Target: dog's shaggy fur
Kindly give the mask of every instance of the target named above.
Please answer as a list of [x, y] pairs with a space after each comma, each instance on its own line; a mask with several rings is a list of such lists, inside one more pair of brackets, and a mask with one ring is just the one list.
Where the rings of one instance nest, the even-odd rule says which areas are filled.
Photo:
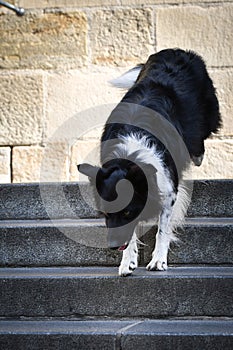
[[[124, 251], [118, 274], [124, 276], [130, 275], [137, 266], [138, 253], [136, 231], [136, 224], [140, 221], [159, 216], [159, 222], [156, 243], [151, 262], [147, 266], [147, 270], [167, 270], [167, 256], [170, 243], [176, 239], [174, 232], [177, 225], [181, 223], [187, 209], [188, 197], [182, 182], [182, 174], [188, 165], [190, 158], [197, 166], [201, 164], [204, 153], [204, 141], [212, 132], [216, 132], [220, 126], [221, 122], [218, 103], [213, 85], [202, 58], [190, 51], [184, 51], [180, 49], [167, 49], [150, 56], [147, 62], [134, 68], [113, 83], [123, 88], [132, 85], [119, 104], [112, 112], [106, 124], [102, 135], [101, 160], [102, 167], [98, 168], [87, 164], [79, 165], [79, 171], [96, 181], [96, 189], [105, 202], [99, 205], [106, 218], [106, 224], [109, 229], [109, 233], [114, 232], [109, 244], [113, 248], [119, 248]], [[116, 212], [107, 212], [106, 203], [117, 199], [116, 187], [120, 180], [129, 180], [133, 186], [134, 193], [130, 202], [124, 208]], [[177, 141], [167, 125], [172, 125], [182, 142]], [[157, 128], [159, 134], [154, 134], [157, 118], [160, 122]], [[174, 157], [173, 151], [180, 156], [178, 162]], [[113, 141], [110, 148], [108, 140]], [[117, 235], [122, 238], [117, 240]], [[147, 209], [143, 210], [146, 204]]]

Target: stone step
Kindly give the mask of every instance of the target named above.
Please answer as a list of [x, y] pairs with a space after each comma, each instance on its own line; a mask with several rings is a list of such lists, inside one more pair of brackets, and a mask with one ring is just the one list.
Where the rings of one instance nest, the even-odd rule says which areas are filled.
[[71, 218], [75, 219], [80, 218], [90, 218], [97, 217], [98, 213], [82, 198], [84, 197], [92, 201], [90, 186], [88, 183], [47, 183], [43, 184], [35, 183], [29, 183], [27, 184], [6, 184], [0, 185], [0, 219], [47, 219], [51, 217], [54, 218]]
[[104, 248], [106, 245], [106, 228], [103, 219], [96, 219], [64, 220], [53, 221], [47, 220], [5, 220], [0, 221], [0, 266], [79, 266], [98, 265], [111, 266], [119, 264], [122, 256], [119, 252]]
[[[92, 192], [88, 183], [49, 183], [45, 184], [4, 184], [0, 186], [0, 219], [42, 219], [51, 218], [55, 219], [64, 218], [70, 218], [74, 219], [83, 218], [91, 218], [98, 217], [98, 212], [92, 207], [93, 199]], [[194, 185], [192, 201], [188, 214], [190, 216], [202, 216], [227, 217], [232, 215], [233, 209], [233, 180], [206, 180], [204, 181], [194, 181]]]
[[175, 319], [171, 320], [141, 320], [137, 319], [127, 320], [48, 320], [4, 320], [0, 321], [0, 348], [6, 350], [39, 350], [43, 349], [96, 350], [130, 350], [141, 349], [152, 350], [156, 349], [165, 350], [183, 349], [220, 350], [220, 349], [231, 350], [233, 343], [233, 319], [202, 319], [198, 320], [192, 319], [179, 320]]
[[[169, 253], [169, 262], [173, 264], [213, 264], [217, 265], [224, 264], [233, 264], [233, 218], [217, 218], [199, 217], [197, 218], [187, 218], [184, 227], [178, 229], [177, 236], [179, 240], [176, 244], [172, 244]], [[141, 263], [145, 265], [149, 263], [154, 246], [155, 241], [156, 227], [154, 227], [144, 235], [142, 240], [145, 244]]]
[[[107, 244], [105, 223], [103, 219], [81, 219], [79, 220], [4, 220], [0, 221], [0, 266], [4, 267], [9, 266], [89, 266], [91, 265], [100, 266], [115, 266], [119, 265], [121, 258], [121, 253], [106, 248]], [[169, 253], [169, 263], [172, 264], [233, 264], [233, 218], [188, 218], [184, 227], [179, 230], [178, 236], [180, 241], [177, 245], [173, 245]], [[144, 266], [149, 262], [154, 245], [156, 230], [156, 225], [150, 231], [140, 238], [146, 245], [140, 246], [139, 264]], [[148, 230], [150, 226], [148, 224], [143, 227], [144, 231]]]
[[147, 318], [205, 316], [212, 317], [233, 317], [232, 291], [233, 287], [233, 267], [227, 266], [222, 267], [186, 266], [179, 267], [175, 266], [164, 272], [147, 272], [144, 268], [140, 268], [135, 271], [134, 275], [128, 278], [118, 277], [116, 268], [105, 267], [57, 268], [0, 268], [0, 289], [1, 293], [0, 304], [0, 317], [81, 317], [112, 317]]

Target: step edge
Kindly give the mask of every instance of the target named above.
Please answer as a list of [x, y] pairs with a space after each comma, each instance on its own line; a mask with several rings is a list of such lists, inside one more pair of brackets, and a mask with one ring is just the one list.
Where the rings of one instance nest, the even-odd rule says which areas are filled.
[[[51, 227], [58, 226], [62, 227], [91, 226], [96, 226], [105, 227], [105, 220], [102, 218], [97, 218], [69, 219], [64, 219], [51, 219], [53, 220], [45, 219], [13, 219], [5, 220], [7, 219], [0, 220], [0, 228], [27, 227]], [[197, 217], [187, 218], [185, 221], [184, 226], [224, 226], [233, 225], [233, 217], [222, 217]], [[143, 227], [152, 226], [157, 226], [158, 223], [148, 222], [142, 225]]]
[[[38, 334], [43, 335], [64, 334], [81, 334], [85, 335], [96, 334], [105, 334], [126, 336], [129, 335], [150, 335], [154, 336], [158, 335], [171, 336], [169, 335], [192, 336], [233, 336], [233, 320], [180, 320], [176, 319], [170, 320], [159, 319], [153, 320], [136, 319], [118, 320], [56, 320], [33, 320], [29, 321], [15, 320], [0, 321], [0, 335], [13, 335], [20, 334], [29, 335]], [[108, 330], [111, 326], [112, 330]], [[150, 330], [152, 326], [154, 330]]]
[[[19, 279], [91, 279], [116, 279], [123, 278], [118, 276], [118, 269], [115, 267], [105, 267], [101, 266], [95, 267], [88, 266], [84, 267], [0, 267], [0, 280]], [[144, 267], [138, 267], [134, 274], [126, 279], [122, 279], [123, 282], [129, 279], [162, 279], [214, 279], [212, 278], [223, 279], [227, 278], [232, 280], [233, 276], [233, 266], [214, 266], [181, 265], [177, 266], [172, 266], [166, 271], [156, 271], [148, 272]]]

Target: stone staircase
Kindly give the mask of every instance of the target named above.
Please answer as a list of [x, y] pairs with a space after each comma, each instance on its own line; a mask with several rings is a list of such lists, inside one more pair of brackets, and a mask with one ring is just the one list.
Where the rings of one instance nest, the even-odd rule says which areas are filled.
[[[193, 197], [184, 229], [180, 230], [180, 246], [173, 246], [169, 256], [170, 269], [165, 272], [147, 272], [144, 267], [149, 261], [154, 242], [154, 227], [140, 239], [146, 244], [140, 248], [139, 260], [140, 268], [135, 271], [133, 276], [125, 278], [117, 276], [117, 267], [121, 258], [120, 253], [103, 248], [83, 245], [81, 237], [102, 237], [105, 231], [103, 219], [81, 198], [84, 192], [90, 197], [89, 184], [27, 184], [1, 185], [0, 192], [0, 349], [6, 350], [63, 349], [138, 350], [211, 349], [233, 349], [233, 181], [227, 180], [194, 182]], [[61, 189], [72, 210], [68, 212], [63, 200], [58, 195], [57, 188]], [[48, 200], [46, 206], [41, 198], [41, 193], [47, 193]], [[71, 239], [78, 236], [81, 241]]]

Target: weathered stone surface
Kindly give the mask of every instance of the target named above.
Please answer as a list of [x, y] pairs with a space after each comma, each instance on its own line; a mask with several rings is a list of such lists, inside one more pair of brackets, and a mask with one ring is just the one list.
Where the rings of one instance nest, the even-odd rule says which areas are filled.
[[[104, 219], [89, 219], [69, 220], [65, 220], [55, 220], [51, 221], [47, 220], [1, 220], [0, 225], [0, 266], [4, 267], [31, 266], [118, 266], [121, 260], [122, 253], [108, 249], [107, 236], [107, 232]], [[200, 219], [188, 219], [183, 230], [178, 228], [180, 242], [176, 245], [172, 245], [168, 258], [169, 266], [173, 264], [209, 264], [213, 265], [226, 264], [233, 264], [233, 219]], [[157, 228], [154, 226], [142, 237], [138, 238], [147, 245], [140, 246], [139, 265], [145, 267], [150, 261], [155, 242], [155, 236]], [[148, 227], [143, 227], [146, 232]]]
[[87, 20], [84, 12], [62, 12], [46, 13], [37, 12], [33, 13], [27, 13], [27, 15], [22, 17], [13, 16], [12, 14], [0, 14], [1, 19], [0, 24], [1, 49], [0, 52], [0, 68], [31, 68], [35, 69], [40, 68], [44, 69], [59, 68], [73, 68], [82, 66], [86, 62], [87, 52], [86, 42], [87, 32]]
[[14, 219], [18, 220], [29, 219], [46, 219], [50, 218], [54, 219], [69, 218], [75, 219], [84, 218], [96, 218], [98, 215], [91, 203], [93, 203], [93, 195], [88, 184], [66, 183], [46, 183], [42, 184], [2, 184], [0, 187], [0, 219]]
[[[3, 184], [0, 188], [0, 219], [42, 219], [52, 217], [53, 219], [66, 218], [70, 218], [74, 219], [81, 218], [91, 218], [99, 216], [95, 209], [93, 193], [88, 183], [56, 183], [48, 184]], [[231, 217], [233, 210], [233, 197], [232, 195], [233, 181], [227, 180], [218, 181], [212, 180], [207, 180], [203, 181], [194, 181], [194, 188], [191, 203], [188, 212], [188, 216], [195, 217], [200, 217], [204, 216], [213, 217]], [[41, 194], [43, 197], [43, 202], [41, 199]]]
[[70, 149], [68, 144], [62, 141], [60, 143], [59, 139], [57, 142], [55, 141], [46, 145], [40, 169], [40, 177], [39, 182], [52, 182], [56, 181], [60, 182], [69, 180], [69, 157]]
[[198, 181], [194, 181], [194, 185], [193, 189], [192, 198], [188, 211], [188, 216], [195, 217], [204, 217], [202, 216], [211, 217], [232, 217], [233, 207], [233, 198], [232, 194], [233, 188], [233, 180], [210, 180], [200, 181], [196, 180]]
[[[233, 140], [229, 139], [214, 139], [212, 140], [206, 140], [205, 145], [206, 151], [202, 165], [199, 167], [192, 165], [188, 177], [190, 179], [232, 179], [233, 175]], [[100, 145], [99, 138], [100, 140], [99, 130], [96, 130], [96, 134], [98, 135], [98, 139], [79, 140], [72, 148], [70, 164], [70, 180], [75, 181], [88, 181], [87, 177], [77, 172], [77, 164], [84, 162], [88, 162], [94, 165], [98, 165], [100, 161], [99, 150], [100, 152]], [[94, 130], [91, 135], [94, 136]]]
[[172, 320], [148, 320], [140, 323], [135, 326], [128, 329], [124, 334], [122, 338], [121, 348], [124, 350], [145, 349], [150, 350], [158, 349], [162, 350], [175, 349], [195, 349], [218, 350], [224, 347], [224, 349], [231, 350], [233, 338], [232, 333], [232, 320], [228, 323], [225, 319], [219, 320], [210, 319], [202, 320]]
[[7, 183], [11, 182], [11, 148], [9, 147], [0, 147], [0, 183]]
[[[91, 218], [99, 216], [95, 210], [94, 200], [92, 191], [88, 183], [55, 183], [51, 184], [3, 184], [0, 188], [0, 219], [42, 219], [51, 217], [56, 219], [63, 218], [70, 218], [74, 219], [81, 218]], [[195, 217], [205, 216], [212, 217], [231, 217], [233, 209], [233, 200], [232, 191], [233, 181], [227, 180], [219, 181], [208, 180], [204, 181], [194, 181], [194, 188], [191, 203], [188, 212], [188, 216]], [[43, 194], [43, 201], [40, 199]]]
[[17, 183], [22, 182], [38, 182], [40, 179], [40, 169], [43, 156], [44, 148], [37, 146], [21, 146], [19, 147], [14, 147], [12, 153], [12, 176], [13, 182]]
[[115, 0], [86, 0], [78, 0], [80, 1], [74, 0], [62, 0], [64, 1], [56, 0], [44, 0], [40, 1], [36, 0], [17, 0], [21, 7], [22, 6], [26, 8], [50, 8], [54, 7], [56, 8], [63, 7], [61, 8], [68, 7], [76, 7], [74, 8], [81, 7], [87, 7], [104, 6], [119, 5], [119, 1]]
[[94, 165], [99, 165], [100, 161], [100, 153], [99, 155], [100, 147], [100, 142], [97, 140], [79, 140], [72, 148], [71, 158], [70, 179], [72, 181], [88, 181], [88, 177], [82, 174], [77, 171], [77, 164], [86, 163], [88, 163]]
[[26, 73], [22, 74], [3, 74], [1, 76], [0, 94], [1, 104], [0, 127], [0, 145], [6, 145], [33, 144], [41, 142], [42, 138], [44, 120], [43, 119], [43, 77], [39, 74], [31, 74]]
[[49, 346], [50, 349], [89, 350], [95, 350], [99, 349], [104, 350], [116, 349], [129, 350], [141, 349], [154, 350], [159, 347], [160, 350], [177, 349], [203, 349], [203, 345], [206, 350], [232, 350], [232, 341], [233, 335], [232, 331], [233, 321], [226, 318], [220, 319], [211, 319], [197, 320], [193, 319], [183, 320], [174, 319], [170, 320], [159, 319], [155, 320], [122, 319], [118, 320], [110, 319], [80, 320], [65, 320], [63, 319], [53, 320], [46, 319], [42, 320], [1, 320], [0, 345], [3, 350], [36, 350], [45, 349]]
[[92, 63], [107, 65], [119, 65], [127, 62], [131, 64], [135, 63], [139, 63], [147, 58], [148, 55], [154, 51], [153, 38], [153, 13], [151, 9], [144, 8], [146, 9], [127, 9], [107, 11], [96, 11], [93, 15], [90, 37], [91, 41], [92, 57]]
[[69, 173], [68, 150], [65, 145], [60, 143], [55, 143], [50, 148], [46, 148], [38, 146], [21, 146], [13, 148], [12, 157], [12, 177], [14, 183], [27, 182], [36, 182], [43, 181], [41, 182], [60, 181], [67, 181], [69, 178]]
[[233, 93], [232, 95], [233, 87], [233, 71], [232, 67], [227, 69], [210, 70], [210, 74], [216, 88], [220, 106], [220, 111], [222, 116], [223, 122], [222, 129], [221, 127], [220, 134], [223, 135], [233, 135], [233, 117], [232, 119], [233, 111]]
[[232, 53], [233, 39], [232, 35], [233, 29], [233, 4], [222, 4], [221, 6], [199, 7], [195, 6], [162, 8], [156, 10], [156, 28], [157, 50], [172, 47], [180, 47], [184, 49], [191, 49], [197, 52], [203, 56], [208, 65], [213, 66], [232, 66]]
[[225, 140], [207, 140], [205, 143], [206, 152], [201, 166], [200, 167], [192, 166], [191, 175], [193, 179], [233, 179], [233, 139], [227, 139]]
[[1, 317], [15, 317], [19, 316], [32, 317], [67, 317], [76, 315], [76, 317], [94, 316], [111, 317], [142, 317], [155, 318], [168, 316], [173, 317], [204, 316], [233, 317], [232, 297], [233, 279], [233, 267], [216, 267], [184, 266], [171, 268], [167, 271], [148, 271], [139, 267], [130, 278], [119, 278], [116, 268], [93, 267], [69, 268], [0, 268]]
[[[86, 133], [90, 133], [92, 128], [101, 127], [100, 125], [96, 125], [96, 109], [98, 106], [98, 112], [102, 110], [103, 120], [104, 124], [110, 112], [123, 95], [122, 91], [113, 87], [109, 84], [109, 80], [119, 76], [127, 69], [121, 69], [104, 67], [100, 68], [91, 67], [89, 70], [82, 69], [81, 71], [71, 71], [67, 73], [48, 74], [47, 85], [48, 96], [46, 104], [47, 118], [46, 130], [44, 139], [45, 141], [53, 137], [54, 133], [59, 132], [58, 128], [62, 128], [62, 134], [66, 134], [69, 127], [69, 122], [74, 123], [73, 118], [76, 118], [75, 127], [77, 139], [85, 137], [85, 134], [80, 134], [79, 123], [84, 124], [86, 129]], [[89, 117], [88, 122], [86, 116], [88, 112]], [[109, 108], [105, 109], [108, 104]]]
[[[56, 7], [54, 8], [63, 7], [61, 8], [68, 7], [86, 7], [117, 6], [121, 5], [126, 6], [135, 6], [165, 4], [172, 4], [171, 0], [113, 0], [79, 0], [77, 3], [77, 0], [43, 0], [39, 1], [35, 0], [18, 0], [17, 3], [21, 6], [28, 8], [41, 8]], [[174, 3], [182, 4], [187, 3], [199, 3], [199, 0], [175, 0]], [[213, 2], [212, 0], [202, 0], [202, 3], [206, 3]], [[219, 2], [225, 2], [225, 0], [219, 0]]]
[[[226, 264], [233, 264], [233, 219], [229, 218], [225, 219], [201, 218], [188, 218], [183, 228], [178, 228], [177, 236], [179, 240], [176, 244], [172, 244], [168, 256], [168, 261], [169, 265], [174, 264], [209, 264], [213, 265]], [[157, 232], [157, 227], [153, 226], [144, 236], [140, 238], [145, 244], [141, 252], [141, 257], [145, 267], [151, 260], [155, 244], [155, 236]], [[146, 232], [146, 225], [144, 229]]]
[[107, 239], [106, 228], [103, 220], [95, 219], [83, 220], [60, 220], [52, 221], [46, 220], [40, 221], [36, 220], [22, 221], [0, 221], [0, 266], [89, 266], [116, 266], [120, 263], [121, 255], [118, 251], [107, 249]]

